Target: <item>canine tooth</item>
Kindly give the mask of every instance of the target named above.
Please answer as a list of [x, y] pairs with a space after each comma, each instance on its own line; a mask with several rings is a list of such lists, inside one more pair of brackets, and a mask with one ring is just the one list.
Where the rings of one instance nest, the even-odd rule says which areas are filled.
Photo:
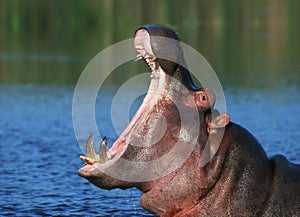
[[107, 150], [107, 141], [106, 137], [104, 137], [100, 145], [99, 152], [99, 162], [102, 163], [106, 163], [104, 162], [108, 161]]
[[93, 159], [97, 159], [97, 155], [94, 149], [92, 134], [91, 134], [88, 139], [87, 141], [86, 148], [86, 153], [87, 157]]

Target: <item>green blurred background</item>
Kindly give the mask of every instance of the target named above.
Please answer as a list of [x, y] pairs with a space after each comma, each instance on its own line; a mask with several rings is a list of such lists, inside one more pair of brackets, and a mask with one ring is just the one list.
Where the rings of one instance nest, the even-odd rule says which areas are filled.
[[[144, 24], [159, 23], [167, 25], [175, 29], [181, 37], [182, 41], [199, 51], [211, 64], [223, 85], [250, 87], [268, 86], [272, 88], [279, 84], [300, 86], [300, 65], [299, 61], [300, 53], [300, 0], [294, 0], [167, 0], [34, 0], [0, 0], [0, 83], [38, 83], [75, 84], [85, 66], [94, 56], [107, 47], [115, 43], [132, 37], [136, 28]], [[121, 69], [130, 75], [140, 72], [138, 63], [135, 67], [130, 63], [127, 68]], [[109, 82], [114, 83], [122, 82], [123, 77], [118, 74], [109, 78]]]

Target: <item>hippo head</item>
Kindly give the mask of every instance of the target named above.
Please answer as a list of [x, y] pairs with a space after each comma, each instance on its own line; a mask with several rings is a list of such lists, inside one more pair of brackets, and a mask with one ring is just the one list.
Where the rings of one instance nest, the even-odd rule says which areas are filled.
[[99, 154], [95, 153], [91, 136], [88, 140], [86, 148], [87, 156], [80, 156], [86, 163], [79, 171], [79, 175], [87, 179], [96, 186], [105, 189], [119, 188], [124, 189], [135, 187], [143, 192], [140, 202], [142, 207], [158, 215], [172, 215], [193, 204], [215, 184], [217, 178], [214, 172], [220, 168], [218, 157], [212, 158], [217, 149], [218, 131], [228, 124], [229, 118], [227, 114], [220, 115], [213, 107], [215, 102], [215, 94], [207, 88], [199, 88], [194, 85], [184, 59], [177, 34], [171, 29], [161, 25], [150, 25], [139, 28], [135, 33], [134, 45], [138, 54], [136, 60], [143, 59], [151, 69], [150, 86], [142, 104], [129, 124], [109, 150], [106, 150], [106, 142], [105, 138], [100, 146]]

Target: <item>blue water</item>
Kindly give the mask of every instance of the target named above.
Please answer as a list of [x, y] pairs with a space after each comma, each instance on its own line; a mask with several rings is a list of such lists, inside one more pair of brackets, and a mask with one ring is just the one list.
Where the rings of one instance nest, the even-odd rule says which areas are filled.
[[[72, 125], [72, 101], [74, 86], [36, 85], [0, 85], [0, 141], [1, 171], [0, 216], [153, 216], [139, 206], [139, 198], [141, 193], [135, 189], [106, 191], [95, 187], [85, 180], [77, 175], [77, 171], [83, 164], [78, 158], [82, 153], [75, 138]], [[226, 93], [228, 108], [232, 120], [241, 124], [251, 131], [261, 141], [269, 155], [276, 153], [281, 153], [287, 156], [293, 162], [300, 163], [300, 142], [299, 127], [300, 113], [299, 109], [300, 95], [297, 86], [283, 89], [269, 90], [228, 89]], [[114, 132], [107, 136], [112, 139]], [[107, 121], [111, 117], [106, 115]]]
[[0, 90], [0, 109], [1, 119], [0, 123], [1, 159], [1, 177], [0, 216], [136, 216], [144, 216], [148, 214], [139, 205], [140, 192], [134, 189], [105, 191], [95, 187], [85, 180], [77, 175], [77, 171], [83, 165], [78, 156], [82, 154], [75, 138], [72, 125], [72, 100], [74, 87], [23, 85], [1, 85]]

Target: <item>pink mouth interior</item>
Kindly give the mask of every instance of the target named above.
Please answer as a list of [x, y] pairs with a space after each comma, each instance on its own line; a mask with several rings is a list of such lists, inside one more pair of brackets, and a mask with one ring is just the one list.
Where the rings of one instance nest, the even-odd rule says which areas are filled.
[[[142, 104], [126, 128], [108, 151], [107, 153], [112, 158], [103, 164], [98, 163], [92, 164], [87, 164], [83, 166], [80, 170], [80, 174], [87, 174], [93, 171], [99, 167], [103, 168], [110, 165], [119, 158], [120, 158], [125, 151], [128, 145], [130, 138], [131, 134], [135, 132], [139, 125], [142, 124], [147, 117], [149, 113], [155, 105], [160, 97], [160, 96], [163, 91], [165, 87], [165, 74], [160, 67], [154, 72], [152, 72], [150, 85], [147, 92]], [[155, 76], [152, 75], [155, 74]]]
[[141, 106], [139, 108], [127, 127], [122, 133], [112, 146], [109, 151], [110, 154], [114, 156], [117, 155], [122, 154], [125, 149], [127, 145], [127, 141], [130, 136], [135, 130], [139, 125], [139, 123], [142, 123], [143, 121], [154, 106], [159, 98], [162, 91], [161, 91], [164, 86], [165, 81], [165, 77], [164, 73], [161, 69], [160, 71], [152, 72], [152, 74], [155, 73], [159, 73], [159, 78], [152, 78], [150, 84], [149, 88]]
[[95, 170], [95, 167], [93, 165], [89, 164], [85, 164], [80, 170], [80, 172], [88, 172], [86, 173], [91, 172]]

